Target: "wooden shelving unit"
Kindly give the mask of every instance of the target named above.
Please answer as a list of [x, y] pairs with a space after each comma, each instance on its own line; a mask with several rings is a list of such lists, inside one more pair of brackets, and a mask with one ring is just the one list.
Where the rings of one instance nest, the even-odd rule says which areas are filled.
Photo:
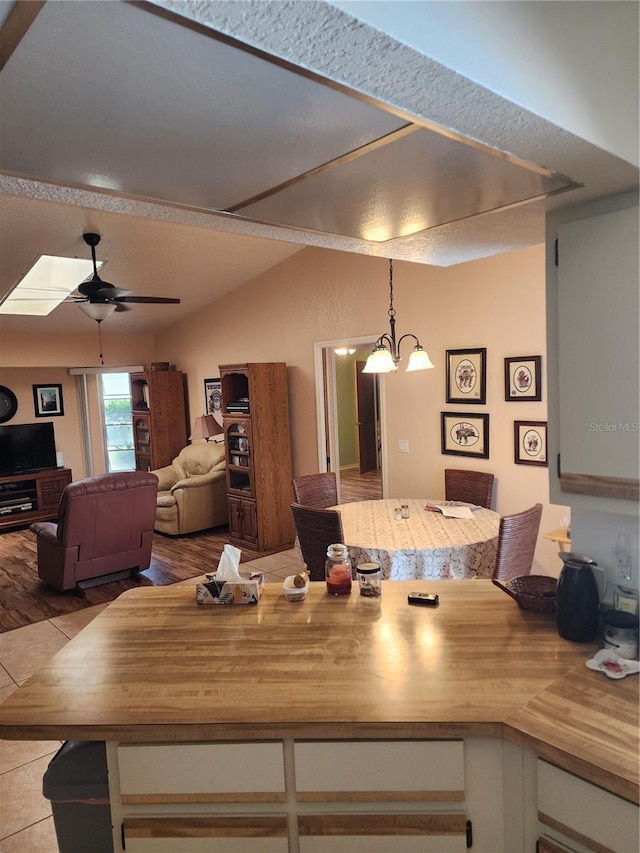
[[149, 371], [130, 375], [136, 470], [149, 471], [169, 465], [173, 459], [187, 443], [187, 427], [184, 382], [183, 372], [172, 370]]
[[229, 539], [240, 548], [261, 551], [290, 547], [294, 540], [294, 530], [290, 507], [292, 499], [292, 471], [287, 378], [286, 363], [248, 363], [220, 366], [227, 470], [227, 493], [229, 509]]

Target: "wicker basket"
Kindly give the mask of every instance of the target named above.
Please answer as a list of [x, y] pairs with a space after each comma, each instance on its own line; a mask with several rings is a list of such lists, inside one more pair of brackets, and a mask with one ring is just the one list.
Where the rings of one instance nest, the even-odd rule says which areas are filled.
[[557, 579], [548, 576], [538, 575], [529, 575], [514, 578], [503, 584], [496, 580], [492, 582], [513, 598], [523, 610], [541, 613], [554, 613], [556, 608], [556, 595]]

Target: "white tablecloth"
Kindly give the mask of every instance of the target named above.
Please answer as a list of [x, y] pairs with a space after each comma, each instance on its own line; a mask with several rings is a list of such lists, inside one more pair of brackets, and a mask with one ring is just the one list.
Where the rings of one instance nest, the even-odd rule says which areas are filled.
[[[439, 512], [425, 510], [425, 503], [445, 502], [432, 500], [397, 500], [393, 499], [342, 504], [337, 507], [341, 513], [345, 539], [354, 566], [363, 562], [380, 563], [384, 579], [403, 580], [438, 578], [486, 578], [492, 575], [496, 559], [500, 514], [483, 508], [474, 509], [472, 519], [447, 518]], [[402, 504], [409, 505], [410, 518], [395, 520], [394, 510]]]

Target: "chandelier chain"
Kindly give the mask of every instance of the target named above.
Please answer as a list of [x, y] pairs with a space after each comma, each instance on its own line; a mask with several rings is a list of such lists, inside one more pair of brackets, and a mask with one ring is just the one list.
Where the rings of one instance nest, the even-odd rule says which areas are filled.
[[389, 261], [389, 274], [390, 296], [390, 305], [388, 313], [389, 317], [393, 318], [397, 314], [393, 304], [393, 262], [391, 258]]

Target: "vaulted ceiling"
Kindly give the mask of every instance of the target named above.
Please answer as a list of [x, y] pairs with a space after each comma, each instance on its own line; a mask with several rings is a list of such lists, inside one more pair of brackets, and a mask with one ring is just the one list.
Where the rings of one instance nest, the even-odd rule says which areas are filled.
[[[88, 257], [81, 233], [94, 230], [103, 236], [97, 255], [106, 262], [100, 275], [135, 294], [181, 297], [180, 306], [139, 305], [108, 320], [125, 332], [153, 332], [189, 314], [308, 245], [444, 266], [544, 241], [545, 211], [637, 187], [635, 166], [501, 97], [326, 3], [237, 0], [230, 2], [34, 2], [0, 4], [4, 20], [0, 45], [0, 299], [22, 276], [40, 253]], [[22, 332], [86, 330], [89, 321], [74, 305], [62, 304], [48, 318], [1, 317], [0, 326]]]

